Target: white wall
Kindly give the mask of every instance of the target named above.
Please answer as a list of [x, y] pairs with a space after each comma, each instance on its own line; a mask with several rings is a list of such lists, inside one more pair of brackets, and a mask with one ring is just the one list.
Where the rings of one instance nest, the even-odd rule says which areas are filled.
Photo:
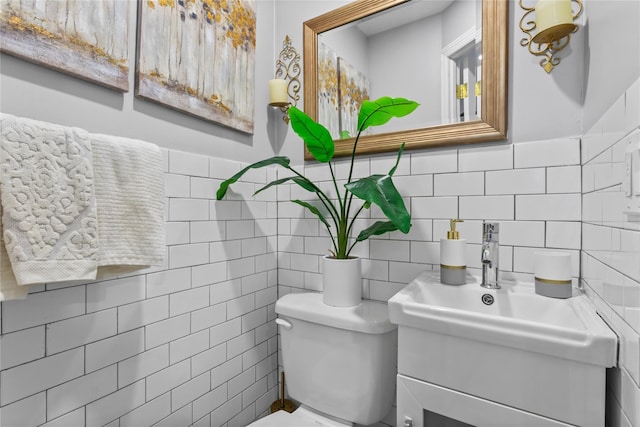
[[[98, 283], [35, 286], [26, 300], [0, 302], [0, 423], [3, 427], [108, 425], [115, 426], [168, 425], [244, 426], [266, 412], [277, 396], [277, 349], [274, 304], [277, 297], [276, 218], [275, 191], [254, 200], [251, 196], [257, 185], [267, 181], [266, 172], [252, 174], [236, 188], [239, 195], [227, 201], [212, 203], [218, 182], [239, 170], [242, 164], [228, 159], [251, 161], [273, 155], [277, 134], [268, 132], [268, 121], [283, 122], [268, 106], [268, 80], [273, 77], [275, 60], [283, 42], [274, 38], [274, 2], [257, 1], [257, 25], [255, 134], [250, 136], [134, 97], [135, 13], [131, 14], [129, 40], [131, 92], [123, 94], [9, 56], [0, 54], [0, 112], [83, 128], [89, 131], [142, 139], [165, 147], [165, 177], [167, 249], [166, 265], [127, 276], [106, 278]], [[137, 2], [130, 1], [134, 13]]]
[[371, 100], [384, 96], [401, 97], [414, 100], [422, 105], [413, 114], [402, 119], [373, 130], [374, 133], [391, 132], [400, 129], [424, 127], [442, 123], [440, 103], [441, 103], [441, 65], [442, 33], [442, 16], [436, 15], [370, 37], [369, 52], [370, 62]]
[[357, 27], [353, 26], [347, 26], [322, 34], [319, 38], [319, 43], [323, 43], [329, 47], [339, 57], [345, 58], [349, 64], [353, 66], [368, 76], [369, 66], [366, 54], [367, 37]]
[[[571, 48], [564, 54], [569, 54], [550, 76], [538, 65], [539, 59], [532, 56], [525, 47], [520, 46], [520, 39], [524, 36], [518, 25], [522, 11], [516, 1], [510, 1], [509, 68], [508, 112], [509, 142], [515, 143], [575, 136], [579, 136], [582, 131], [582, 107], [584, 95], [584, 54], [585, 32], [581, 30], [572, 37]], [[277, 0], [275, 13], [278, 20], [276, 28], [276, 40], [284, 39], [285, 34], [290, 34], [294, 46], [301, 51], [303, 46], [301, 23], [348, 2], [342, 1], [296, 0]], [[280, 154], [291, 157], [293, 164], [301, 164], [303, 160], [302, 142], [293, 132], [285, 130]], [[304, 105], [302, 99], [297, 106]]]
[[136, 97], [133, 92], [134, 84], [136, 21], [136, 2], [131, 1], [129, 41], [130, 92], [124, 94], [17, 59], [5, 54], [0, 57], [0, 86], [2, 90], [0, 101], [0, 110], [7, 113], [60, 124], [85, 128], [91, 132], [110, 134], [146, 140], [167, 148], [244, 161], [258, 160], [274, 154], [275, 139], [267, 137], [267, 124], [269, 120], [279, 120], [268, 107], [268, 80], [273, 77], [275, 59], [281, 48], [281, 39], [273, 39], [274, 2], [270, 1], [257, 1], [256, 69], [255, 88], [256, 101], [254, 135], [250, 135], [187, 115]]
[[[570, 47], [561, 53], [562, 61], [549, 75], [538, 65], [539, 60], [519, 44], [523, 35], [517, 24], [523, 12], [514, 1], [510, 2], [509, 81], [509, 142], [406, 153], [397, 174], [397, 183], [411, 211], [414, 225], [409, 235], [394, 234], [372, 239], [355, 251], [363, 258], [364, 296], [385, 301], [420, 271], [433, 268], [438, 262], [439, 239], [444, 235], [448, 218], [461, 217], [467, 221], [460, 228], [470, 242], [468, 261], [471, 268], [478, 270], [477, 248], [482, 218], [501, 222], [501, 268], [508, 275], [530, 278], [532, 253], [541, 247], [567, 250], [573, 254], [575, 284], [582, 273], [590, 295], [623, 339], [621, 368], [610, 371], [608, 386], [607, 421], [610, 426], [634, 426], [640, 423], [639, 353], [638, 322], [635, 310], [640, 247], [637, 230], [603, 223], [605, 213], [619, 220], [622, 216], [619, 199], [619, 149], [623, 135], [618, 128], [622, 116], [633, 118], [622, 126], [638, 127], [637, 84], [631, 86], [640, 75], [636, 44], [639, 39], [638, 1], [616, 2], [590, 0], [586, 2], [579, 32], [573, 35]], [[285, 200], [306, 196], [293, 187], [279, 190], [279, 282], [281, 293], [321, 289], [321, 266], [318, 258], [329, 246], [328, 238], [317, 221]], [[357, 174], [382, 173], [394, 163], [392, 154], [358, 158]], [[308, 163], [303, 168], [312, 178], [321, 181], [329, 178], [323, 165]], [[283, 148], [295, 159], [299, 159], [300, 143], [289, 135]], [[623, 37], [614, 17], [621, 19], [628, 34]], [[395, 414], [391, 412], [384, 421], [394, 426]], [[346, 161], [339, 160], [338, 173], [346, 168]], [[620, 285], [624, 287], [622, 304], [618, 301]], [[580, 147], [585, 127], [587, 141]], [[374, 212], [364, 222], [380, 217]], [[629, 100], [636, 103], [635, 109], [627, 107]], [[592, 40], [592, 34], [598, 34], [598, 42]], [[603, 289], [618, 291], [608, 295]], [[592, 154], [585, 158], [585, 148]]]
[[608, 371], [607, 386], [607, 425], [613, 427], [640, 426], [640, 223], [632, 222], [623, 214], [624, 196], [621, 187], [624, 164], [624, 151], [630, 135], [640, 132], [640, 20], [640, 1], [598, 1], [590, 0], [585, 4], [586, 22], [585, 91], [583, 114], [582, 163], [583, 191], [582, 226], [582, 279], [600, 312], [615, 330], [620, 339], [619, 366]]
[[[467, 239], [467, 263], [470, 273], [481, 275], [480, 251], [483, 219], [500, 222], [500, 245], [499, 262], [502, 279], [515, 278], [533, 282], [533, 253], [543, 249], [564, 250], [572, 255], [574, 284], [577, 285], [580, 271], [581, 183], [579, 138], [560, 138], [555, 140], [535, 141], [489, 147], [468, 147], [405, 153], [393, 181], [403, 197], [412, 217], [412, 228], [408, 235], [397, 232], [371, 239], [357, 246], [352, 253], [362, 257], [363, 293], [366, 298], [383, 301], [387, 300], [423, 271], [438, 269], [440, 239], [445, 238], [450, 218], [462, 218], [465, 222], [458, 226], [462, 237]], [[279, 293], [322, 290], [322, 269], [321, 258], [331, 246], [327, 232], [318, 220], [287, 200], [308, 198], [308, 192], [294, 186], [278, 189], [278, 273]], [[392, 156], [358, 157], [355, 178], [389, 171], [396, 159]], [[320, 184], [321, 188], [331, 189], [329, 172], [325, 164], [305, 164], [304, 174]], [[383, 217], [378, 208], [372, 208], [370, 214], [366, 211], [355, 227], [354, 234]], [[347, 172], [347, 163], [343, 161], [336, 166], [336, 174], [343, 178]], [[384, 422], [395, 426], [395, 412], [391, 410]]]
[[622, 427], [640, 425], [640, 222], [630, 222], [623, 213], [625, 198], [621, 186], [624, 167], [624, 155], [627, 143], [632, 134], [640, 134], [640, 78], [627, 88], [584, 135], [582, 141], [582, 267], [581, 276], [589, 295], [593, 300], [601, 314], [615, 330], [620, 340], [618, 368], [609, 370], [607, 378], [607, 407], [608, 427]]
[[585, 0], [586, 24], [584, 28], [585, 48], [585, 56], [583, 65], [587, 77], [584, 83], [584, 91], [583, 130], [587, 132], [603, 116], [610, 106], [616, 102], [619, 96], [633, 84], [640, 73], [640, 23], [640, 2], [636, 0]]
[[[221, 347], [245, 348], [251, 335], [255, 340], [239, 369], [235, 349], [223, 356], [236, 360], [221, 370], [208, 368], [209, 387], [218, 382], [218, 375], [237, 373], [223, 381], [226, 388], [252, 390], [225, 397], [220, 408], [236, 419], [228, 425], [240, 425], [265, 409], [274, 396], [272, 286], [258, 290], [257, 283], [275, 284], [272, 273], [263, 281], [264, 272], [278, 268], [280, 290], [319, 289], [319, 253], [328, 247], [317, 223], [287, 201], [297, 190], [284, 187], [277, 192], [277, 217], [273, 201], [251, 199], [249, 192], [268, 177], [260, 176], [242, 188], [240, 199], [231, 201], [228, 217], [217, 217], [217, 204], [209, 204], [217, 178], [230, 175], [239, 165], [219, 161], [219, 157], [249, 162], [277, 153], [290, 156], [295, 164], [303, 164], [301, 140], [282, 124], [278, 112], [267, 109], [267, 82], [274, 74], [273, 64], [286, 34], [290, 35], [294, 46], [302, 53], [302, 22], [343, 4], [347, 1], [258, 1], [258, 17], [255, 136], [251, 137], [136, 99], [131, 92], [123, 95], [1, 54], [0, 59], [0, 111], [85, 128], [91, 131], [141, 138], [168, 148], [167, 178], [169, 257], [166, 269], [98, 284], [43, 289], [25, 302], [25, 313], [34, 313], [34, 319], [13, 328], [18, 311], [10, 302], [0, 305], [2, 323], [3, 387], [22, 382], [35, 367], [50, 372], [64, 354], [121, 342], [129, 337], [127, 327], [82, 341], [58, 354], [43, 344], [48, 331], [60, 325], [70, 332], [73, 319], [91, 321], [100, 312], [111, 326], [130, 307], [151, 305], [156, 297], [165, 305], [151, 321], [130, 330], [159, 328], [152, 324], [189, 317], [191, 325], [186, 333], [159, 345], [170, 359], [171, 340], [188, 339], [187, 351], [196, 351], [204, 334], [191, 328], [199, 310], [210, 310], [214, 318], [218, 303], [225, 306], [224, 328], [209, 327], [208, 342], [212, 356]], [[515, 1], [510, 1], [509, 75], [509, 142], [406, 153], [397, 180], [415, 218], [412, 236], [394, 235], [372, 240], [358, 249], [365, 258], [366, 296], [383, 300], [407, 282], [413, 273], [436, 264], [438, 239], [443, 235], [448, 217], [467, 218], [461, 230], [470, 240], [470, 266], [478, 268], [475, 258], [481, 219], [495, 219], [503, 222], [501, 266], [512, 275], [531, 274], [530, 253], [539, 247], [567, 249], [579, 260], [580, 239], [593, 237], [598, 245], [616, 241], [631, 257], [638, 254], [637, 231], [586, 221], [581, 234], [581, 185], [579, 136], [604, 133], [606, 122], [619, 119], [620, 99], [639, 76], [638, 57], [624, 52], [638, 52], [638, 1], [586, 0], [583, 22], [588, 23], [575, 36], [560, 65], [548, 76], [519, 42], [523, 36], [517, 24], [522, 12]], [[198, 396], [206, 377], [174, 379], [174, 370], [150, 379], [155, 371], [137, 380], [135, 388], [123, 383], [123, 393], [92, 395], [100, 405], [109, 406], [125, 426], [130, 405], [130, 391], [142, 409], [135, 416], [157, 417], [156, 404], [180, 417], [188, 410], [217, 403], [209, 392]], [[127, 364], [125, 360], [113, 360], [105, 367], [73, 379], [37, 380], [16, 400], [0, 396], [1, 417], [30, 417], [36, 426], [56, 408], [67, 408], [69, 417], [89, 416], [91, 403], [77, 393], [75, 403], [54, 401], [68, 387], [102, 384], [97, 377]], [[612, 301], [600, 296], [615, 323], [631, 337], [622, 369], [613, 375], [609, 413], [615, 427], [638, 425], [637, 329]], [[82, 294], [132, 283], [145, 297], [115, 304], [101, 298], [104, 310], [93, 312], [80, 303], [81, 313], [70, 313], [66, 303], [52, 304], [48, 299], [66, 292]], [[585, 247], [582, 261], [598, 266], [593, 278], [583, 271], [588, 286], [606, 274], [622, 275], [637, 283], [636, 271], [614, 263], [613, 252], [598, 254]], [[394, 154], [362, 157], [358, 162], [359, 173], [386, 171], [394, 161]], [[583, 165], [586, 171], [598, 154], [608, 152], [620, 139], [607, 139]], [[140, 387], [165, 391], [155, 400], [139, 399]], [[222, 301], [214, 300], [225, 285], [242, 292]], [[311, 162], [304, 167], [313, 178], [326, 179], [321, 167]], [[199, 307], [200, 284], [208, 289], [211, 306]], [[585, 201], [593, 193], [604, 194], [609, 186], [583, 187]], [[182, 407], [172, 401], [188, 391], [193, 398]], [[270, 258], [276, 234], [279, 254], [276, 267]], [[189, 300], [187, 314], [170, 310]], [[167, 292], [150, 298], [157, 286], [167, 288]], [[586, 177], [608, 180], [599, 170]], [[126, 358], [139, 356], [126, 346]], [[265, 254], [252, 252], [264, 242]], [[203, 415], [211, 424], [221, 418]], [[174, 367], [170, 360], [158, 372]], [[50, 317], [45, 308], [61, 314]], [[345, 161], [339, 161], [339, 172], [344, 170]], [[142, 355], [155, 349], [139, 348]], [[212, 234], [200, 235], [203, 226]], [[194, 354], [189, 356], [193, 374]], [[207, 170], [195, 171], [206, 162]], [[204, 249], [209, 259], [200, 260]], [[197, 279], [205, 271], [204, 283]], [[183, 341], [172, 346], [183, 349]], [[393, 425], [393, 413], [386, 421]]]
[[164, 150], [164, 167], [167, 245], [165, 265], [121, 277], [109, 277], [90, 284], [68, 283], [32, 286], [26, 299], [0, 302], [0, 423], [3, 427], [150, 426], [244, 426], [266, 412], [278, 395], [277, 344], [274, 305], [277, 298], [276, 217], [275, 192], [266, 190], [257, 200], [249, 196], [275, 174], [263, 170], [249, 175], [226, 200], [214, 203], [212, 199], [219, 182], [241, 167], [240, 163], [174, 150]]
[[455, 2], [442, 14], [443, 18], [443, 24], [442, 45], [445, 46], [451, 43], [462, 34], [470, 28], [481, 28], [482, 23], [481, 4], [477, 2], [461, 1], [463, 2]]
[[[445, 234], [449, 219], [457, 217], [466, 219], [459, 229], [469, 241], [468, 264], [474, 272], [480, 271], [479, 250], [482, 220], [498, 220], [502, 225], [500, 265], [507, 276], [531, 278], [533, 252], [542, 248], [564, 249], [573, 256], [575, 284], [579, 275], [580, 223], [580, 152], [582, 71], [582, 50], [579, 37], [572, 53], [555, 72], [555, 76], [548, 76], [515, 37], [521, 37], [518, 23], [520, 12], [516, 3], [510, 2], [511, 31], [509, 45], [509, 141], [473, 147], [455, 147], [437, 150], [406, 152], [395, 180], [411, 212], [413, 225], [410, 234], [393, 233], [361, 244], [355, 252], [363, 258], [364, 294], [367, 298], [385, 301], [421, 271], [438, 265], [439, 241]], [[317, 221], [287, 199], [308, 197], [295, 187], [279, 189], [278, 253], [278, 270], [280, 293], [321, 289], [321, 265], [318, 258], [330, 247], [326, 233]], [[393, 154], [359, 157], [357, 164], [357, 176], [388, 171], [395, 159]], [[301, 142], [289, 133], [282, 150], [301, 164]], [[303, 171], [314, 180], [325, 181], [329, 178], [326, 166], [307, 162]], [[305, 11], [291, 6], [282, 11], [288, 23], [308, 19]], [[339, 179], [343, 178], [347, 165], [346, 160], [339, 160], [337, 170]], [[380, 217], [374, 208], [370, 218], [364, 218], [360, 226]], [[395, 426], [395, 412], [391, 411], [384, 422]], [[327, 3], [325, 11], [335, 7], [335, 3]], [[303, 2], [314, 6], [319, 2]]]

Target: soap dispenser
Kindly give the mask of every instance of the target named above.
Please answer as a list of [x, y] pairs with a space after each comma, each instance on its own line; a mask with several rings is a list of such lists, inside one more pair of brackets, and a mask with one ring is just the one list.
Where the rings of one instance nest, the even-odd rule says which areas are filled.
[[466, 239], [460, 239], [459, 231], [456, 230], [456, 223], [464, 221], [459, 219], [450, 219], [450, 229], [447, 233], [447, 239], [440, 239], [440, 279], [441, 283], [451, 285], [461, 285], [466, 284]]

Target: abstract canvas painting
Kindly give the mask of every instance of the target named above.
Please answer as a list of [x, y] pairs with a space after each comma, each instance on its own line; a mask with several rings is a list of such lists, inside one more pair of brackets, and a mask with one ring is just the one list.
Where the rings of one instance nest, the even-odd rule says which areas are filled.
[[138, 53], [136, 76], [136, 95], [186, 113], [248, 133], [253, 133], [256, 30], [256, 8], [254, 0], [144, 0], [139, 2]]
[[338, 67], [339, 83], [338, 85], [339, 99], [340, 132], [344, 135], [348, 132], [351, 137], [355, 137], [358, 129], [358, 114], [363, 101], [369, 99], [369, 82], [367, 77], [341, 57], [338, 60]]
[[121, 91], [128, 91], [128, 30], [131, 2], [127, 0], [34, 0], [30, 1], [18, 0], [0, 0], [0, 51], [90, 81]]
[[317, 84], [318, 100], [318, 122], [324, 125], [335, 139], [339, 139], [339, 123], [338, 82], [337, 54], [324, 43], [320, 43], [318, 49], [318, 80]]

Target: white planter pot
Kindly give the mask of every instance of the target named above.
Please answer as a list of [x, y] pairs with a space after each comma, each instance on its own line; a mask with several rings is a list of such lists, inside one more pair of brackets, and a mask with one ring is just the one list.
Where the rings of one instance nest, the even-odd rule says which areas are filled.
[[338, 307], [351, 307], [360, 304], [362, 300], [362, 284], [361, 263], [360, 258], [355, 257], [348, 259], [337, 259], [327, 256], [323, 257], [323, 302], [327, 305]]

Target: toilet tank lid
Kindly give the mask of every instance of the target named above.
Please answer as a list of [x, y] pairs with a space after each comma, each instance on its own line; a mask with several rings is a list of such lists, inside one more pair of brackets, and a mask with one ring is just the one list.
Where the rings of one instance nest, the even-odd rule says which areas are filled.
[[390, 323], [387, 304], [375, 301], [365, 300], [360, 304], [354, 307], [335, 307], [324, 304], [321, 293], [312, 293], [307, 292], [288, 294], [277, 300], [275, 309], [276, 313], [287, 317], [347, 330], [371, 334], [382, 334], [396, 329], [397, 325]]

